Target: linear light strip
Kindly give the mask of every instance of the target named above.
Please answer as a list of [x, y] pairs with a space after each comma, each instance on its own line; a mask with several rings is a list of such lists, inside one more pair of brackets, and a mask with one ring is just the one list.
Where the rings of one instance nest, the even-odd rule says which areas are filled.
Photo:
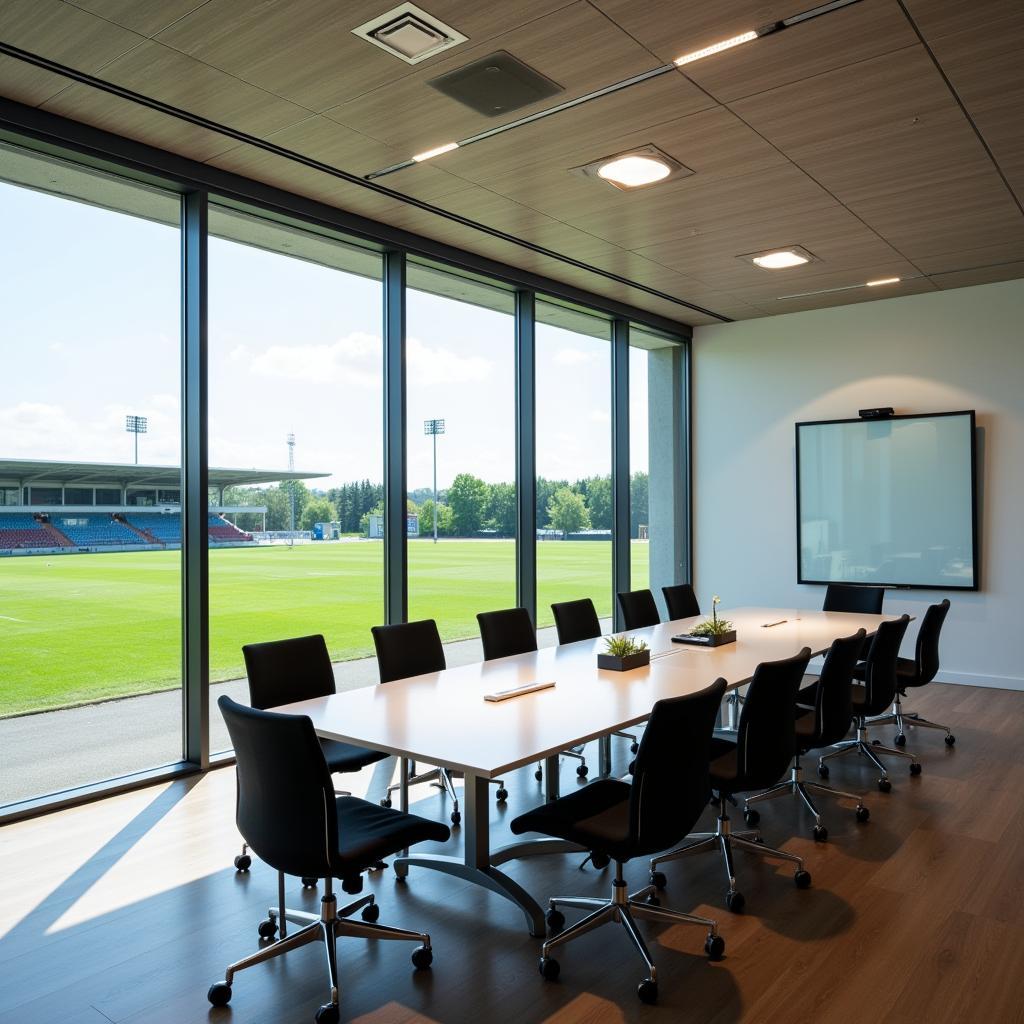
[[573, 108], [601, 97], [621, 91], [714, 54], [774, 33], [791, 26], [856, 3], [861, 0], [833, 0], [829, 2], [783, 20], [771, 23], [678, 58], [671, 64], [663, 65], [515, 120], [503, 124], [449, 144], [435, 148], [417, 156], [366, 174], [364, 179], [372, 180], [412, 167], [434, 156], [468, 146]]
[[880, 279], [851, 285], [790, 294], [775, 297], [776, 301], [781, 300], [821, 295], [862, 289], [868, 287], [906, 282], [913, 280], [926, 278], [930, 275], [918, 274], [902, 278], [898, 277]]

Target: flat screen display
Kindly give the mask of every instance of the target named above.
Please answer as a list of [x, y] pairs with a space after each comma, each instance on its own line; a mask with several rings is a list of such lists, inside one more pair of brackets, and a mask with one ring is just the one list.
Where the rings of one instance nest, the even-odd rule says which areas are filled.
[[869, 420], [857, 419], [800, 423], [796, 424], [798, 580], [802, 583], [853, 583], [936, 589], [977, 589], [977, 536], [975, 498], [975, 414], [970, 411]]

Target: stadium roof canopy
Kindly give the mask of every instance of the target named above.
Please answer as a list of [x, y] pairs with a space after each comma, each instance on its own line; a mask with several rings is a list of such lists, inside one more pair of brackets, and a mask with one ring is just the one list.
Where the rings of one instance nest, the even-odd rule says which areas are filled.
[[[175, 488], [181, 485], [181, 468], [176, 466], [158, 466], [117, 463], [97, 463], [0, 459], [0, 480], [15, 481], [19, 484], [78, 486], [93, 486], [116, 483], [121, 486]], [[208, 482], [211, 487], [243, 486], [292, 480], [305, 480], [327, 477], [330, 473], [280, 470], [219, 468], [209, 467]]]

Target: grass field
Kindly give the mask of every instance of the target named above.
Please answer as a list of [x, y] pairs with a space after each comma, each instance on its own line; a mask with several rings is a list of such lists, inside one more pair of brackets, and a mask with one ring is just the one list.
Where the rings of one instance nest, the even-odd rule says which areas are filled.
[[[121, 553], [0, 558], [0, 716], [180, 686], [180, 552]], [[214, 682], [243, 675], [240, 647], [247, 642], [322, 632], [336, 661], [372, 655], [369, 627], [382, 621], [382, 544], [356, 542], [210, 550], [210, 666]], [[476, 612], [514, 604], [514, 543], [510, 541], [443, 541], [436, 545], [424, 540], [409, 544], [410, 616], [437, 618], [445, 641], [477, 635]], [[550, 602], [590, 595], [603, 616], [611, 611], [611, 542], [545, 542], [538, 544], [538, 625], [551, 625]], [[633, 587], [647, 586], [647, 543], [633, 542]]]

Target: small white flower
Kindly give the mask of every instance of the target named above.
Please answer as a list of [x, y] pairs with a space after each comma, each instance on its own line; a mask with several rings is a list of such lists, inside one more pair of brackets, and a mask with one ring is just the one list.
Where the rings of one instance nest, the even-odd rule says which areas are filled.
[[718, 595], [714, 595], [712, 599], [714, 605], [717, 605], [721, 603], [721, 599]]

